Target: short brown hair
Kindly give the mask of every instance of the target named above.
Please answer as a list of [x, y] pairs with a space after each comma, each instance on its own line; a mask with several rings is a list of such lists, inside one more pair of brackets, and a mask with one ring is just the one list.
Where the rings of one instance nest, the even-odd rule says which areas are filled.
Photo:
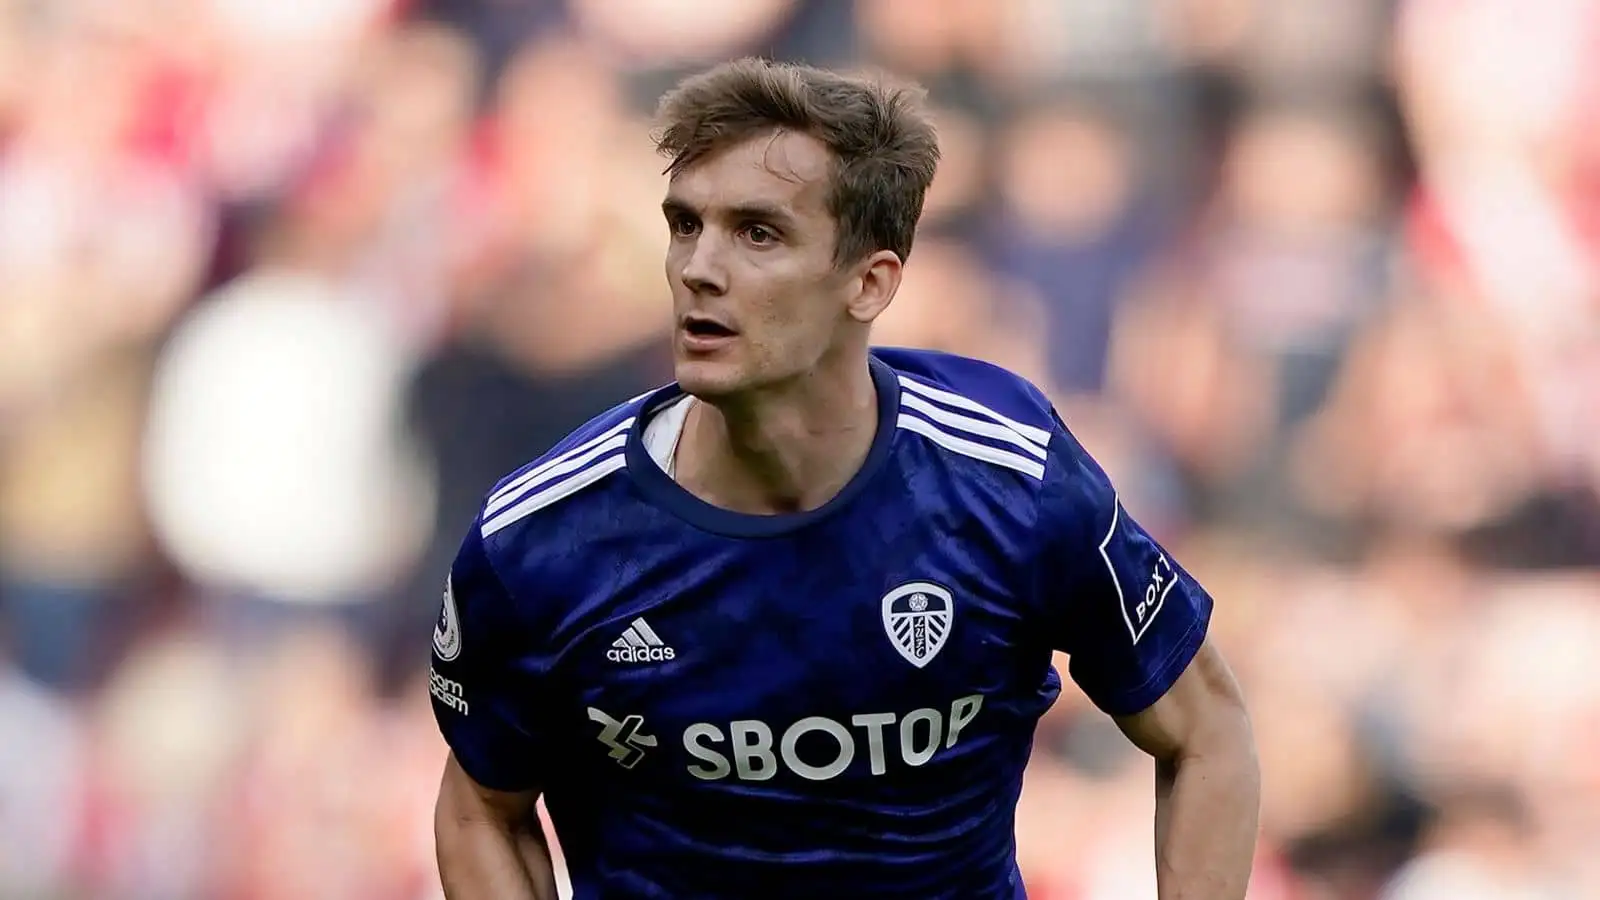
[[704, 157], [767, 131], [789, 130], [810, 135], [827, 145], [834, 157], [827, 207], [839, 226], [834, 260], [842, 265], [887, 248], [906, 260], [940, 155], [935, 130], [921, 108], [925, 92], [913, 85], [890, 85], [883, 79], [855, 77], [808, 66], [747, 58], [726, 63], [684, 80], [662, 98], [658, 110], [657, 151], [672, 160], [666, 171], [675, 176]]

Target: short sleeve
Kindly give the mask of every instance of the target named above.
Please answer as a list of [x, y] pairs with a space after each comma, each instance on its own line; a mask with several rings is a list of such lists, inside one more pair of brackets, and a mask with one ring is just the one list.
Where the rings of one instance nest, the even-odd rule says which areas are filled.
[[439, 616], [433, 635], [430, 692], [434, 716], [444, 738], [466, 773], [486, 788], [511, 792], [540, 788], [540, 771], [545, 749], [539, 736], [527, 726], [535, 719], [529, 704], [542, 695], [540, 670], [535, 661], [521, 654], [519, 636], [527, 637], [524, 630], [517, 628], [513, 597], [491, 565], [476, 521], [463, 541], [445, 583]]
[[1206, 634], [1213, 601], [1203, 588], [1123, 507], [1108, 476], [1058, 420], [1051, 440], [1038, 522], [1040, 541], [1037, 588], [1053, 648], [1069, 654], [1071, 677], [1099, 708], [1111, 715], [1129, 715], [1146, 709], [1169, 689], [1196, 654]]

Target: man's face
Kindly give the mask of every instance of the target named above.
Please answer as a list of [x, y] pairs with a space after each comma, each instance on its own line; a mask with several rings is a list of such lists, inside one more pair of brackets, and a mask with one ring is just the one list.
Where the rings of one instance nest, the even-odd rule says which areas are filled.
[[664, 267], [673, 294], [675, 318], [674, 355], [677, 380], [687, 392], [710, 399], [777, 384], [813, 370], [831, 347], [847, 321], [851, 284], [860, 280], [834, 266], [836, 224], [826, 207], [832, 153], [814, 137], [787, 131], [761, 134], [696, 162], [673, 179], [663, 206], [671, 236]]

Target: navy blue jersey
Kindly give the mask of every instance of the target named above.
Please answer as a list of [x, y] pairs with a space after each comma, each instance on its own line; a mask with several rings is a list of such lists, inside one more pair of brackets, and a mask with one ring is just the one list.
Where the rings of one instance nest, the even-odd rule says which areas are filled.
[[1212, 606], [1206, 592], [1120, 507], [1111, 484], [1034, 385], [993, 365], [945, 354], [882, 348], [871, 356], [880, 417], [875, 441], [860, 472], [826, 506], [793, 515], [751, 516], [708, 505], [678, 486], [644, 446], [645, 425], [682, 395], [671, 385], [600, 416], [491, 492], [452, 569], [434, 644], [432, 690], [437, 721], [465, 772], [490, 789], [542, 789], [578, 898], [943, 898], [1013, 900], [1024, 895], [1014, 853], [1014, 813], [1036, 723], [1061, 690], [1051, 651], [1070, 653], [1069, 675], [1096, 705], [1112, 715], [1139, 712], [1167, 691], [1201, 645]]

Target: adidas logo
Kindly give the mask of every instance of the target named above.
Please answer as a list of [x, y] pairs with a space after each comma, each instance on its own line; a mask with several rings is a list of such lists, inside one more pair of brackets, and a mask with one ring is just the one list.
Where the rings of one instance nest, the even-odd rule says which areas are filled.
[[607, 658], [614, 662], [624, 662], [628, 663], [669, 661], [675, 658], [675, 650], [665, 644], [662, 640], [641, 617], [634, 620], [607, 652]]

